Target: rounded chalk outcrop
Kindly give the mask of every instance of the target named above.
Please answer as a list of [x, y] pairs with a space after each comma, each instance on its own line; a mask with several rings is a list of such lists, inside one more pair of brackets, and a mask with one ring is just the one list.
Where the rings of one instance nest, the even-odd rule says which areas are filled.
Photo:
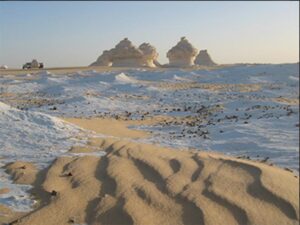
[[189, 67], [194, 65], [194, 61], [198, 51], [185, 37], [182, 37], [180, 41], [178, 42], [176, 46], [172, 47], [168, 52], [167, 55], [168, 60], [169, 58], [169, 66], [174, 67]]
[[157, 54], [156, 48], [148, 43], [144, 43], [140, 45], [139, 48], [142, 51], [143, 55], [143, 66], [150, 67], [156, 67], [156, 63], [158, 56], [158, 52]]
[[211, 58], [207, 51], [208, 50], [201, 50], [197, 56], [194, 62], [196, 65], [205, 66], [215, 66], [217, 65]]
[[1, 64], [0, 69], [8, 69], [8, 66], [6, 65], [2, 65]]
[[110, 50], [104, 51], [102, 55], [98, 57], [98, 59], [93, 63], [89, 66], [103, 66], [124, 67], [156, 67], [156, 65], [158, 54], [155, 48], [148, 43], [144, 43], [139, 46], [139, 48], [133, 45], [131, 41], [126, 38], [121, 41], [113, 48]]
[[143, 54], [141, 50], [140, 50], [131, 43], [132, 42], [127, 39], [129, 38], [125, 38], [116, 45], [115, 48], [111, 49], [110, 52], [112, 56], [112, 66], [119, 67], [137, 67], [142, 66]]

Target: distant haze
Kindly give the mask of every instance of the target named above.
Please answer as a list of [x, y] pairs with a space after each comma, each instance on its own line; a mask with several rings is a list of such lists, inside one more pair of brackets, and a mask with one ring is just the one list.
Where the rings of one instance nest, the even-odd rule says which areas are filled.
[[156, 47], [159, 54], [159, 61], [167, 64], [166, 52], [179, 41], [180, 37], [185, 36], [198, 50], [207, 49], [213, 60], [219, 64], [236, 63], [290, 63], [299, 61], [299, 2], [249, 2], [180, 2], [0, 2], [0, 65], [19, 68], [26, 62], [34, 58], [44, 63], [46, 67], [85, 66], [93, 62], [104, 50], [112, 48], [123, 38], [127, 37], [137, 46], [144, 42], [148, 42]]

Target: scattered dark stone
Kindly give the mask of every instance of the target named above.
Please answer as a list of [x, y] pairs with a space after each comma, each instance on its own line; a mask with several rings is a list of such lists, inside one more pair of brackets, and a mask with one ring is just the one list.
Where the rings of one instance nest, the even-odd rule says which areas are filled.
[[69, 223], [75, 223], [75, 220], [72, 218], [70, 218], [68, 222]]
[[222, 130], [218, 131], [221, 133], [224, 133], [224, 131]]
[[246, 121], [244, 121], [244, 124], [248, 124], [248, 122]]
[[58, 192], [54, 190], [50, 193], [51, 195], [52, 196], [57, 196]]
[[11, 225], [15, 224], [19, 222], [19, 219], [17, 219], [11, 222], [7, 224], [9, 225]]
[[26, 169], [26, 165], [24, 165], [19, 168], [21, 169]]
[[270, 157], [267, 157], [263, 159], [259, 162], [267, 162], [269, 158]]
[[235, 158], [242, 159], [246, 159], [251, 160], [251, 157], [250, 156], [242, 155], [243, 156], [238, 156]]
[[284, 169], [287, 171], [292, 172], [294, 171], [286, 167]]

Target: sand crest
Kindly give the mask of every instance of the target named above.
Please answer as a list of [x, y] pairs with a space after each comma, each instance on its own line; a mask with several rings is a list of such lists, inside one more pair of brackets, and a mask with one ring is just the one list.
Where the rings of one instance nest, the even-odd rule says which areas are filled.
[[93, 140], [90, 144], [97, 145], [107, 155], [100, 157], [89, 156], [79, 157], [60, 157], [46, 170], [40, 174], [41, 179], [35, 183], [35, 188], [44, 190], [44, 199], [40, 207], [31, 213], [17, 220], [15, 224], [37, 225], [44, 224], [51, 225], [76, 223], [93, 225], [136, 224], [166, 224], [175, 225], [184, 224], [189, 225], [204, 224], [208, 225], [229, 224], [261, 224], [268, 225], [297, 224], [299, 219], [299, 179], [290, 172], [258, 162], [227, 157], [219, 154], [194, 151], [174, 150], [153, 145], [139, 144], [126, 141], [119, 141], [113, 138]]

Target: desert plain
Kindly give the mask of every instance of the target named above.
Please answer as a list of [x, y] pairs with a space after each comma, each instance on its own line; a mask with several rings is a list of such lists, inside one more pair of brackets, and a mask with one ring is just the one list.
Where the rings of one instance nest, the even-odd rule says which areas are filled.
[[199, 225], [238, 224], [268, 225], [299, 224], [299, 214], [299, 64], [266, 64], [256, 65], [247, 64], [183, 69], [173, 68], [83, 67], [22, 70], [0, 70], [0, 144], [1, 151], [0, 160], [2, 168], [0, 172], [0, 224], [53, 225], [75, 224], [80, 225], [146, 225], [171, 224]]

